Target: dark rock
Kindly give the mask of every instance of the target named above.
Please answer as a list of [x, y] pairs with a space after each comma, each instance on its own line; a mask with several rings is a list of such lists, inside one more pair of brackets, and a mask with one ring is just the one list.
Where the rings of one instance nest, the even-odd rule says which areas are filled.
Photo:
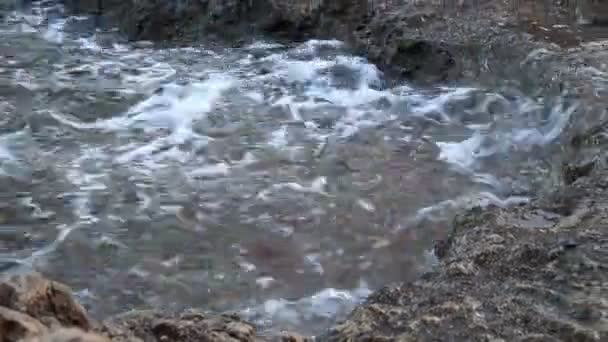
[[[249, 37], [262, 34], [295, 41], [313, 37], [338, 39], [349, 43], [351, 47], [365, 55], [373, 62], [398, 75], [424, 82], [450, 81], [465, 78], [481, 82], [485, 73], [499, 80], [504, 76], [513, 77], [516, 71], [534, 81], [538, 81], [535, 76], [521, 71], [519, 63], [534, 49], [545, 45], [533, 40], [534, 34], [544, 34], [545, 30], [539, 29], [546, 12], [559, 20], [568, 16], [561, 14], [562, 7], [556, 5], [548, 9], [535, 9], [532, 2], [523, 2], [516, 11], [509, 3], [494, 1], [480, 1], [473, 7], [462, 1], [457, 8], [449, 9], [432, 1], [397, 0], [336, 0], [332, 1], [290, 0], [228, 0], [224, 1], [202, 0], [173, 1], [169, 0], [81, 0], [68, 3], [68, 7], [77, 12], [100, 13], [119, 26], [130, 40], [170, 41], [175, 44], [207, 39], [217, 36], [237, 43], [247, 41]], [[572, 41], [571, 34], [548, 30], [552, 40], [560, 44]]]

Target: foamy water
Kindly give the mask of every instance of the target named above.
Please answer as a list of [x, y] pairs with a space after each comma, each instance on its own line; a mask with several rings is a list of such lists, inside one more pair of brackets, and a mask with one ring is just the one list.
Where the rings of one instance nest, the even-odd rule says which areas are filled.
[[[0, 174], [4, 183], [1, 227], [13, 240], [0, 243], [1, 262], [38, 270], [73, 286], [93, 313], [101, 316], [131, 308], [184, 308], [192, 305], [215, 310], [236, 310], [263, 326], [295, 329], [307, 333], [319, 332], [384, 283], [410, 279], [433, 264], [432, 241], [446, 235], [453, 214], [469, 206], [520, 204], [547, 173], [538, 151], [558, 138], [576, 107], [565, 103], [548, 106], [525, 96], [473, 88], [414, 89], [405, 83], [389, 89], [383, 73], [364, 59], [350, 55], [341, 42], [312, 40], [294, 47], [260, 41], [240, 49], [199, 46], [161, 50], [142, 42], [130, 45], [115, 41], [111, 33], [82, 29], [87, 17], [58, 18], [43, 25], [44, 8], [34, 8], [34, 12], [12, 14], [1, 29], [5, 37], [1, 86], [10, 90], [0, 92], [2, 114], [18, 123], [6, 124], [0, 139]], [[21, 101], [10, 89], [19, 86], [28, 101]]]

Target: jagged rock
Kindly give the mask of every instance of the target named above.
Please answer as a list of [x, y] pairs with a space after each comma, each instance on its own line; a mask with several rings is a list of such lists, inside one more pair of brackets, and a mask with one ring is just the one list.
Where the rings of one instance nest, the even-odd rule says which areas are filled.
[[19, 274], [0, 282], [0, 305], [18, 311], [25, 313], [39, 320], [49, 326], [54, 326], [77, 327], [88, 331], [92, 326], [91, 322], [82, 306], [74, 300], [70, 289], [64, 285], [44, 278], [36, 274], [29, 274], [23, 275]]
[[252, 325], [242, 321], [236, 316], [224, 315], [210, 315], [196, 310], [189, 310], [173, 315], [156, 311], [135, 311], [113, 317], [105, 322], [100, 331], [109, 336], [115, 341], [132, 341], [139, 339], [145, 342], [161, 341], [166, 342], [190, 342], [200, 341], [237, 342], [255, 341], [255, 330]]
[[[608, 205], [605, 200], [608, 183], [608, 170], [595, 170], [587, 176], [578, 178], [569, 185], [548, 197], [524, 206], [509, 208], [474, 209], [456, 218], [452, 235], [442, 244], [441, 262], [436, 270], [411, 283], [387, 287], [373, 294], [365, 304], [355, 309], [349, 319], [336, 326], [319, 340], [324, 341], [400, 340], [411, 341], [451, 340], [458, 341], [603, 341], [608, 340], [608, 243]], [[565, 209], [555, 203], [568, 203]]]

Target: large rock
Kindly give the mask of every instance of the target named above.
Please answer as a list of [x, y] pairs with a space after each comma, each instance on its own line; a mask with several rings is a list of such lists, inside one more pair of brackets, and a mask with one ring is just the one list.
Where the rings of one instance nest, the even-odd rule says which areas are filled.
[[64, 285], [44, 278], [36, 274], [27, 274], [23, 275], [16, 275], [4, 281], [0, 282], [0, 305], [26, 314], [40, 321], [49, 326], [77, 327], [86, 330], [91, 329], [92, 323], [83, 307], [75, 301], [69, 288]]
[[24, 339], [31, 339], [39, 337], [46, 333], [47, 328], [37, 320], [23, 313], [1, 306], [0, 307], [0, 342], [13, 342], [20, 341]]
[[508, 209], [492, 208], [485, 210], [478, 208], [464, 214], [456, 219], [454, 229], [450, 237], [436, 246], [436, 253], [441, 259], [436, 271], [425, 275], [415, 282], [386, 287], [371, 296], [365, 304], [354, 310], [349, 319], [336, 326], [320, 340], [333, 341], [420, 341], [441, 340], [466, 341], [608, 341], [608, 210], [608, 203], [605, 198], [608, 187], [608, 170], [596, 170], [576, 179], [569, 186], [531, 204]]

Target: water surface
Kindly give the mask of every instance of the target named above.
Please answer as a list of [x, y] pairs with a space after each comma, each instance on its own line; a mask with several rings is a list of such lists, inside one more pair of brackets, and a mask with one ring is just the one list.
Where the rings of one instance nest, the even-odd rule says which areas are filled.
[[411, 279], [433, 265], [432, 242], [444, 236], [454, 213], [465, 206], [488, 205], [520, 204], [549, 176], [544, 147], [558, 138], [574, 109], [564, 103], [545, 104], [515, 90], [441, 87], [417, 89], [405, 83], [389, 87], [383, 73], [364, 59], [353, 55], [338, 41], [313, 41], [289, 46], [261, 41], [236, 49], [208, 43], [177, 49], [161, 49], [148, 42], [124, 43], [111, 31], [95, 30], [92, 18], [63, 16], [62, 8], [43, 2], [24, 12], [7, 13], [0, 27], [0, 266], [6, 271], [36, 270], [70, 285], [94, 316], [101, 317], [133, 308], [237, 310], [264, 327], [287, 328], [314, 335], [345, 314], [371, 291], [387, 283]]

